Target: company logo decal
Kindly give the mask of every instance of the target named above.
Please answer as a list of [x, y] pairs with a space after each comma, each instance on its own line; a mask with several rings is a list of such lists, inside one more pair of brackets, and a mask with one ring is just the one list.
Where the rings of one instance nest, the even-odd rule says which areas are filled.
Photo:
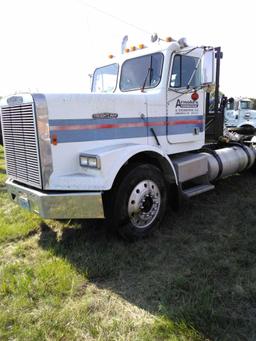
[[198, 112], [199, 107], [199, 103], [198, 101], [188, 100], [182, 100], [178, 99], [176, 102], [175, 108], [176, 114], [197, 114]]

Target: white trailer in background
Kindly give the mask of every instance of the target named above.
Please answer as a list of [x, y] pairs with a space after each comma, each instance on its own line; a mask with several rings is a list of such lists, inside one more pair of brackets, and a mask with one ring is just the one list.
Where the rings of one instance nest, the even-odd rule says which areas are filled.
[[157, 41], [149, 47], [134, 46], [119, 57], [110, 56], [106, 63], [96, 69], [93, 76], [91, 93], [75, 94], [20, 94], [2, 99], [2, 124], [8, 179], [6, 184], [10, 197], [22, 207], [47, 218], [55, 219], [86, 218], [109, 218], [120, 234], [129, 239], [140, 238], [147, 235], [159, 225], [170, 202], [179, 202], [180, 198], [189, 198], [204, 192], [214, 189], [214, 181], [222, 177], [250, 168], [255, 162], [255, 151], [250, 144], [234, 142], [223, 137], [224, 111], [215, 106], [215, 113], [208, 113], [209, 103], [209, 88], [216, 86], [215, 98], [218, 98], [220, 63], [221, 53], [220, 48], [188, 46], [182, 41], [178, 42], [167, 39], [167, 41]]

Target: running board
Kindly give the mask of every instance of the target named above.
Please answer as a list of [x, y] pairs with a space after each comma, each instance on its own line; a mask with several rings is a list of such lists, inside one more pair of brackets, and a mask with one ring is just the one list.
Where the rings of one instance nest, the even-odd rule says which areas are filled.
[[190, 198], [195, 196], [206, 192], [214, 189], [215, 187], [214, 185], [210, 184], [202, 184], [204, 185], [199, 185], [183, 190], [182, 189], [182, 194], [183, 194], [185, 198]]

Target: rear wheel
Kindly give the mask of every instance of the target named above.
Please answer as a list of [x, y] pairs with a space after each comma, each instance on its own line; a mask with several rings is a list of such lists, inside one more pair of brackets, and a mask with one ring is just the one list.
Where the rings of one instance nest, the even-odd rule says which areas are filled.
[[119, 234], [128, 239], [133, 240], [145, 237], [151, 233], [160, 223], [164, 215], [166, 209], [167, 195], [166, 183], [160, 171], [156, 166], [149, 164], [145, 164], [141, 165], [136, 165], [135, 168], [129, 170], [113, 194], [114, 204], [112, 213], [113, 215], [113, 222]]

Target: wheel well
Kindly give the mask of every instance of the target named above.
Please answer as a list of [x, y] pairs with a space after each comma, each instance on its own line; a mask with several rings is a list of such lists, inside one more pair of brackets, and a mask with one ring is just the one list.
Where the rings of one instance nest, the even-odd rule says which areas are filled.
[[154, 165], [160, 169], [169, 188], [168, 193], [168, 199], [173, 210], [178, 210], [180, 202], [178, 186], [176, 184], [175, 176], [174, 172], [172, 168], [166, 159], [160, 155], [154, 152], [142, 152], [137, 154], [136, 154], [126, 161], [126, 163], [121, 167], [116, 176], [113, 184], [111, 189], [103, 193], [104, 212], [107, 218], [111, 216], [111, 212], [113, 201], [113, 195], [115, 196], [116, 191], [128, 172], [133, 168], [141, 164], [145, 163]]
[[242, 127], [245, 128], [254, 128], [254, 126], [249, 124], [244, 124], [239, 127], [242, 128]]
[[130, 169], [136, 165], [145, 163], [150, 164], [151, 164], [157, 167], [162, 171], [165, 181], [170, 184], [176, 183], [175, 180], [175, 175], [172, 168], [166, 159], [160, 155], [155, 152], [143, 152], [136, 154], [129, 159], [127, 161], [120, 169], [115, 179], [114, 184], [114, 185], [119, 184], [123, 177]]

